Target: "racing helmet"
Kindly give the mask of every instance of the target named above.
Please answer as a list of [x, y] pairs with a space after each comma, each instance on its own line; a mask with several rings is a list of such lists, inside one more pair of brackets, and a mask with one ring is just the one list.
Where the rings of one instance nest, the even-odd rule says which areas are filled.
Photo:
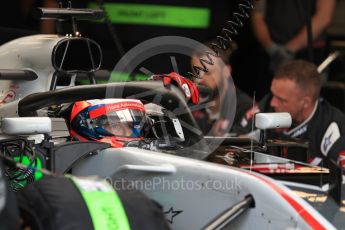
[[145, 107], [141, 101], [133, 99], [99, 99], [97, 100], [79, 101], [74, 103], [71, 113], [70, 120], [70, 133], [73, 138], [83, 141], [89, 140], [103, 142], [111, 144], [112, 147], [123, 147], [126, 142], [134, 140], [142, 140], [152, 127], [150, 119], [146, 115]]

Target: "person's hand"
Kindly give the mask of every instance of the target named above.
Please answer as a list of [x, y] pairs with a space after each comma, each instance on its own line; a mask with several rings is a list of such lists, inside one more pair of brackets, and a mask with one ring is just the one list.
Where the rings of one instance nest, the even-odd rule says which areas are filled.
[[[245, 115], [242, 118], [242, 119], [240, 123], [241, 127], [244, 128], [248, 127], [248, 126], [248, 124], [252, 122], [252, 118], [253, 119], [255, 114], [260, 112], [260, 109], [258, 104], [255, 104], [253, 107], [246, 111]], [[250, 129], [252, 127], [250, 126], [249, 126]]]
[[193, 104], [198, 104], [199, 102], [199, 92], [197, 87], [191, 80], [187, 79], [180, 75], [174, 72], [170, 72], [172, 73], [166, 74], [154, 75], [149, 78], [152, 80], [162, 80], [165, 87], [166, 86], [173, 84], [180, 88], [184, 94], [189, 101], [190, 99]]
[[212, 135], [217, 136], [224, 136], [227, 132], [228, 134], [229, 128], [230, 130], [229, 124], [230, 126], [230, 121], [228, 119], [222, 118], [220, 118], [213, 124], [212, 129]]
[[274, 73], [281, 65], [286, 63], [294, 58], [294, 54], [284, 46], [282, 45], [276, 44], [274, 43], [267, 49], [266, 50], [270, 57], [270, 67], [269, 65], [270, 70]]

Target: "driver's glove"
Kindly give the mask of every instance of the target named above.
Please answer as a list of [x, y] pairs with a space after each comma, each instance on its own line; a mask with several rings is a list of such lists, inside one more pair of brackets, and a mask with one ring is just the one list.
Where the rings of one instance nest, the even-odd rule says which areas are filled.
[[167, 74], [153, 75], [149, 78], [152, 80], [162, 80], [165, 87], [171, 84], [173, 84], [177, 86], [177, 87], [181, 89], [187, 99], [192, 101], [191, 102], [194, 104], [198, 104], [199, 102], [199, 92], [197, 86], [190, 80], [174, 72]]

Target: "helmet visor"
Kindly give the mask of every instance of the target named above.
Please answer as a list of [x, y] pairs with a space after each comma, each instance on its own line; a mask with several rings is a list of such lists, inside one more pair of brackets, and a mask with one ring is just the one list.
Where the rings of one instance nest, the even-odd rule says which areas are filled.
[[123, 110], [112, 111], [93, 119], [92, 120], [92, 125], [96, 128], [100, 128], [104, 130], [103, 134], [107, 136], [111, 136], [131, 138], [136, 138], [144, 136], [145, 125], [147, 125], [147, 119], [145, 115], [144, 111], [139, 110], [135, 109], [121, 109]]

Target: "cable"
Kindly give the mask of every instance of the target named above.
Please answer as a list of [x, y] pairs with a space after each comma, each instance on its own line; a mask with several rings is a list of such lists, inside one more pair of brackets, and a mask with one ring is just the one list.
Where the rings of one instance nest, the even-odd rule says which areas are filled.
[[[250, 173], [252, 170], [254, 159], [253, 149], [254, 135], [251, 137], [250, 152]], [[254, 109], [255, 105], [255, 99], [256, 101], [255, 97], [256, 92], [254, 90], [253, 96], [253, 100], [252, 109]], [[254, 121], [252, 121], [251, 128], [251, 132], [254, 133]], [[255, 116], [254, 114], [254, 118], [255, 120]]]
[[213, 52], [207, 51], [206, 56], [207, 59], [199, 58], [200, 63], [202, 67], [195, 65], [193, 67], [193, 72], [187, 72], [188, 76], [193, 79], [201, 79], [200, 74], [201, 71], [205, 73], [208, 72], [207, 65], [213, 65], [215, 64], [212, 57], [219, 57], [219, 50], [225, 51], [229, 49], [233, 40], [233, 36], [238, 35], [238, 29], [244, 26], [242, 20], [250, 17], [248, 11], [254, 8], [253, 1], [255, 0], [241, 0], [238, 6], [238, 11], [235, 11], [232, 16], [232, 20], [227, 21], [226, 26], [221, 30], [221, 35], [217, 36], [216, 42], [211, 43], [211, 48]]
[[[7, 166], [4, 173], [7, 178], [9, 182], [9, 187], [14, 191], [18, 191], [22, 189], [26, 185], [30, 183], [34, 182], [37, 163], [36, 155], [34, 149], [30, 145], [30, 144], [26, 139], [22, 138], [13, 138], [9, 139], [0, 141], [0, 156], [8, 163], [10, 159], [15, 163], [7, 164]], [[24, 162], [25, 156], [28, 161], [26, 167], [18, 167], [17, 164], [23, 165], [23, 160]], [[19, 157], [19, 159], [15, 159], [15, 157]]]

